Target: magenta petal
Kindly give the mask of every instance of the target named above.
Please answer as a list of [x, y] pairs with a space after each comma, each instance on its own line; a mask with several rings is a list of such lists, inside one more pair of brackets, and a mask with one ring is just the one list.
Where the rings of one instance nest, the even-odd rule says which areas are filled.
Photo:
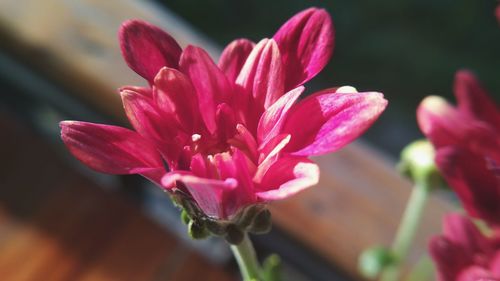
[[261, 200], [270, 201], [284, 199], [318, 183], [319, 179], [319, 167], [305, 157], [284, 157], [277, 160], [267, 171], [262, 180], [260, 186], [266, 189], [256, 194]]
[[447, 103], [443, 98], [436, 96], [429, 96], [422, 101], [417, 110], [417, 118], [420, 129], [424, 134], [433, 144], [438, 149], [445, 146], [452, 145], [460, 146], [486, 155], [500, 162], [500, 152], [497, 147], [500, 147], [500, 137], [494, 129], [487, 123], [476, 119], [458, 110]]
[[471, 266], [467, 268], [458, 275], [457, 278], [452, 280], [453, 281], [500, 281], [500, 278], [497, 278], [493, 276], [492, 275], [488, 270], [480, 266], [474, 265]]
[[197, 177], [189, 172], [179, 171], [177, 172], [170, 172], [165, 175], [162, 180], [162, 185], [171, 187], [174, 182], [179, 181], [183, 183], [187, 188], [189, 192], [200, 208], [207, 216], [221, 219], [228, 218], [224, 207], [225, 195], [226, 192], [236, 189], [238, 185], [237, 179], [229, 178], [225, 180], [219, 180]]
[[273, 104], [267, 109], [261, 117], [258, 125], [257, 132], [258, 140], [260, 144], [267, 143], [271, 139], [278, 135], [280, 131], [286, 116], [289, 110], [304, 90], [304, 87], [301, 86], [290, 91], [281, 97]]
[[256, 44], [251, 41], [246, 39], [237, 39], [230, 43], [223, 51], [219, 60], [218, 67], [225, 73], [228, 80], [231, 81], [235, 81], [243, 66], [248, 56]]
[[475, 76], [470, 71], [463, 70], [456, 73], [454, 86], [454, 90], [458, 103], [460, 111], [486, 122], [500, 131], [500, 112], [494, 102], [490, 98], [484, 89], [477, 80]]
[[255, 101], [260, 107], [267, 108], [275, 102], [279, 97], [285, 93], [284, 88], [284, 71], [280, 54], [278, 47], [273, 39], [263, 39], [257, 44], [248, 57], [236, 81], [237, 84], [242, 86], [249, 93], [251, 93]]
[[500, 179], [497, 174], [498, 172], [491, 162], [483, 156], [474, 154], [469, 151], [450, 147], [437, 149], [436, 158], [436, 163], [443, 176], [456, 193], [462, 202], [463, 206], [471, 216], [483, 219], [494, 225], [500, 225]]
[[130, 122], [139, 134], [153, 142], [160, 150], [163, 155], [170, 161], [176, 161], [182, 148], [189, 139], [190, 136], [181, 130], [173, 114], [160, 114], [152, 99], [131, 91], [122, 91], [121, 96], [125, 111]]
[[196, 90], [199, 103], [199, 109], [206, 126], [211, 133], [215, 133], [216, 128], [215, 113], [217, 104], [224, 102], [229, 103], [231, 96], [231, 87], [224, 74], [215, 64], [209, 56], [203, 49], [193, 46], [188, 46], [184, 51], [181, 57], [180, 64], [181, 71], [189, 76]]
[[130, 68], [150, 82], [152, 84], [154, 78], [159, 70], [165, 66], [173, 68], [178, 68], [178, 64], [182, 49], [175, 40], [168, 34], [159, 28], [146, 22], [139, 20], [127, 20], [121, 26], [119, 32], [119, 40], [123, 56]]
[[443, 224], [443, 235], [449, 240], [462, 248], [467, 256], [472, 257], [475, 253], [490, 254], [488, 253], [490, 246], [486, 237], [482, 235], [476, 225], [468, 218], [461, 214], [455, 213], [450, 213], [445, 216]]
[[121, 127], [91, 123], [74, 121], [64, 121], [60, 123], [62, 140], [74, 156], [89, 167], [97, 171], [110, 174], [146, 174], [152, 177], [158, 177], [158, 171], [164, 171], [162, 161], [159, 154], [151, 143], [135, 132]]
[[289, 90], [308, 81], [323, 69], [331, 57], [334, 45], [334, 31], [331, 19], [328, 13], [324, 9], [311, 8], [299, 13], [286, 22], [277, 32], [273, 38], [278, 44], [283, 60], [286, 77], [285, 89]]
[[186, 131], [191, 134], [198, 122], [199, 118], [198, 102], [195, 90], [191, 82], [188, 77], [176, 69], [164, 67], [159, 72], [154, 81], [153, 96], [159, 110], [165, 114], [173, 116]]
[[318, 155], [338, 150], [360, 136], [380, 115], [387, 106], [387, 102], [381, 93], [374, 92], [358, 93], [333, 93], [332, 90], [325, 90], [308, 97], [297, 104], [289, 111], [281, 133], [290, 134], [292, 137], [290, 143], [285, 150], [296, 155], [306, 156], [311, 155]]
[[437, 273], [437, 281], [454, 281], [456, 277], [463, 268], [471, 262], [471, 257], [466, 255], [463, 250], [458, 246], [443, 236], [435, 236], [430, 239], [428, 249], [430, 255], [434, 261], [436, 265]]

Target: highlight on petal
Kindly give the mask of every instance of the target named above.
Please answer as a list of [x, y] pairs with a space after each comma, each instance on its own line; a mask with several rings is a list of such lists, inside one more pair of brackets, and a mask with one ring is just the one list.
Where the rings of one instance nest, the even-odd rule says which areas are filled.
[[236, 83], [246, 89], [248, 93], [252, 93], [255, 102], [261, 107], [265, 109], [272, 105], [279, 97], [285, 93], [284, 86], [285, 76], [279, 49], [274, 40], [270, 39], [263, 39], [256, 45], [248, 57], [236, 81]]
[[214, 133], [216, 129], [215, 113], [217, 104], [224, 102], [230, 103], [231, 97], [231, 87], [225, 75], [215, 64], [207, 53], [203, 49], [193, 46], [188, 46], [181, 55], [180, 64], [181, 71], [189, 76], [193, 84], [196, 91], [199, 103], [199, 109], [206, 126], [210, 133]]
[[121, 26], [119, 32], [119, 38], [121, 50], [124, 58], [129, 67], [152, 84], [154, 78], [159, 70], [165, 66], [173, 68], [178, 68], [179, 58], [181, 54], [182, 50], [178, 43], [168, 34], [156, 26], [140, 20], [127, 20]]
[[285, 23], [277, 32], [273, 38], [278, 44], [283, 60], [286, 75], [285, 90], [289, 90], [308, 81], [321, 71], [330, 59], [333, 52], [334, 44], [334, 31], [332, 22], [328, 13], [324, 9], [311, 8], [297, 14]]
[[255, 43], [247, 39], [238, 39], [231, 42], [223, 51], [219, 60], [218, 65], [220, 69], [224, 72], [226, 76], [229, 81], [235, 81], [243, 66], [250, 53], [254, 47]]
[[271, 139], [278, 135], [280, 131], [286, 116], [288, 112], [292, 106], [305, 89], [303, 86], [301, 86], [290, 91], [281, 97], [273, 104], [269, 107], [265, 111], [260, 118], [257, 130], [257, 134], [258, 140], [260, 144], [267, 143]]
[[495, 169], [499, 169], [493, 163], [482, 155], [478, 155], [463, 149], [452, 147], [446, 147], [437, 150], [436, 157], [436, 163], [443, 176], [450, 186], [457, 194], [460, 199], [465, 210], [472, 216], [477, 218], [481, 218], [494, 225], [500, 225], [500, 205], [497, 200], [500, 198], [500, 179]]
[[266, 189], [256, 193], [257, 195], [262, 201], [271, 201], [284, 199], [318, 183], [319, 179], [319, 167], [305, 157], [284, 157], [278, 159], [268, 170], [261, 182], [260, 186]]
[[476, 78], [470, 71], [464, 70], [456, 72], [454, 87], [454, 93], [455, 93], [460, 111], [470, 115], [478, 119], [486, 122], [500, 131], [500, 111]]
[[282, 128], [281, 133], [292, 135], [289, 145], [284, 149], [295, 155], [307, 156], [312, 155], [318, 155], [338, 150], [358, 137], [373, 124], [387, 106], [387, 100], [384, 99], [383, 94], [376, 92], [354, 93], [343, 93], [335, 92], [331, 89], [327, 89], [308, 97], [297, 104], [290, 110]]
[[163, 164], [159, 154], [151, 143], [135, 132], [121, 127], [91, 123], [74, 121], [64, 121], [60, 123], [62, 140], [74, 156], [89, 167], [97, 171], [110, 174], [157, 174], [156, 171], [164, 171]]

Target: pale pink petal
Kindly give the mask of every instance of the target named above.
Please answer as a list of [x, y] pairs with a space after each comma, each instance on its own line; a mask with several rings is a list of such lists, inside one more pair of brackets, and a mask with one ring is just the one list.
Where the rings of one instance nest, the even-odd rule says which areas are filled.
[[162, 180], [162, 185], [168, 187], [173, 185], [177, 181], [183, 182], [189, 192], [200, 208], [207, 216], [223, 219], [227, 218], [229, 214], [226, 214], [225, 204], [226, 202], [225, 197], [227, 192], [234, 190], [238, 187], [238, 183], [236, 179], [232, 178], [228, 178], [224, 180], [218, 180], [198, 177], [189, 172], [180, 171], [170, 172], [165, 175]]
[[292, 136], [289, 144], [285, 150], [294, 154], [303, 156], [314, 155], [318, 155], [338, 150], [360, 136], [380, 115], [387, 106], [387, 102], [381, 93], [374, 92], [358, 93], [345, 93], [333, 92], [329, 89], [315, 94], [303, 100], [294, 106], [289, 112], [281, 132]]
[[282, 134], [272, 139], [269, 143], [261, 152], [259, 159], [258, 166], [253, 179], [257, 183], [261, 183], [264, 177], [267, 173], [269, 169], [275, 162], [279, 160], [280, 153], [284, 148], [290, 141], [290, 135], [286, 135]]
[[289, 110], [304, 90], [304, 87], [301, 86], [290, 91], [281, 97], [264, 112], [259, 121], [257, 132], [258, 141], [260, 144], [267, 143], [271, 139], [278, 135], [280, 131], [286, 116]]
[[472, 216], [485, 220], [491, 224], [500, 226], [500, 179], [491, 162], [482, 155], [477, 155], [467, 150], [451, 147], [445, 147], [437, 150], [436, 157], [436, 163], [443, 176], [449, 185], [456, 193], [460, 199], [465, 210]]
[[176, 41], [168, 34], [159, 28], [146, 22], [139, 20], [127, 20], [121, 26], [119, 32], [119, 40], [123, 56], [130, 68], [150, 82], [152, 84], [154, 78], [159, 70], [165, 66], [173, 68], [178, 68], [179, 58], [181, 54], [182, 50]]
[[278, 44], [283, 60], [286, 77], [285, 89], [290, 90], [308, 81], [321, 71], [328, 62], [331, 57], [334, 46], [334, 31], [331, 19], [328, 13], [324, 9], [311, 8], [299, 13], [286, 22], [277, 32], [273, 38]]
[[140, 174], [157, 175], [157, 171], [164, 171], [163, 164], [160, 155], [151, 142], [148, 141], [135, 132], [121, 127], [91, 123], [74, 121], [64, 121], [60, 123], [62, 140], [74, 156], [89, 167], [97, 171], [110, 174]]
[[482, 86], [471, 72], [464, 70], [457, 72], [455, 77], [454, 90], [460, 111], [470, 115], [473, 117], [486, 122], [495, 128], [500, 131], [500, 112], [492, 99], [488, 95]]
[[257, 196], [264, 201], [271, 201], [284, 199], [318, 183], [319, 179], [319, 167], [305, 157], [283, 157], [278, 160], [269, 168], [260, 185], [263, 190], [257, 193]]
[[188, 77], [176, 69], [164, 67], [159, 72], [154, 81], [153, 93], [154, 99], [160, 111], [161, 111], [167, 115], [171, 115], [180, 123], [187, 133], [194, 133], [194, 128], [198, 127], [200, 119], [200, 115], [198, 107], [198, 101], [194, 87]]
[[142, 95], [146, 97], [152, 98], [153, 96], [153, 92], [151, 88], [149, 87], [131, 86], [123, 86], [118, 89], [119, 94], [120, 93], [124, 91], [131, 91]]
[[242, 86], [249, 93], [251, 93], [257, 105], [265, 109], [274, 103], [279, 97], [285, 93], [284, 88], [284, 71], [280, 54], [278, 47], [273, 39], [263, 39], [257, 44], [248, 57], [236, 81], [237, 84]]
[[252, 50], [255, 45], [252, 41], [245, 39], [238, 39], [231, 42], [223, 51], [219, 60], [218, 66], [226, 75], [229, 81], [235, 81], [243, 66], [248, 56]]
[[216, 129], [215, 113], [217, 104], [224, 102], [230, 103], [231, 97], [231, 87], [223, 72], [217, 67], [207, 53], [203, 49], [193, 46], [188, 46], [184, 51], [181, 57], [180, 64], [181, 71], [189, 76], [196, 90], [199, 103], [199, 109], [206, 126], [210, 133], [214, 133]]

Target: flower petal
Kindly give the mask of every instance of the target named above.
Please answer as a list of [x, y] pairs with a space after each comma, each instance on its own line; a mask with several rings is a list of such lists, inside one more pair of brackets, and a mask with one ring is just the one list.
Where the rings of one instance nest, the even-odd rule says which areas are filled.
[[168, 160], [169, 164], [176, 161], [183, 147], [189, 139], [189, 135], [184, 132], [180, 129], [180, 125], [175, 119], [174, 114], [161, 114], [151, 98], [142, 95], [128, 90], [121, 92], [122, 100], [127, 117], [134, 128], [140, 135], [155, 143], [161, 152]]
[[497, 147], [500, 147], [500, 135], [487, 123], [476, 119], [458, 110], [450, 105], [447, 101], [440, 97], [436, 96], [429, 96], [422, 101], [417, 110], [417, 119], [420, 129], [424, 134], [433, 144], [438, 149], [445, 146], [454, 145], [487, 155], [495, 159], [500, 163], [500, 152]]
[[319, 167], [305, 157], [284, 157], [277, 160], [267, 171], [261, 182], [260, 186], [265, 189], [257, 193], [257, 195], [261, 200], [268, 201], [284, 199], [318, 183], [319, 179]]
[[207, 53], [203, 49], [193, 46], [188, 46], [181, 55], [180, 64], [181, 71], [189, 76], [193, 84], [196, 91], [199, 103], [199, 109], [206, 126], [210, 133], [214, 133], [216, 129], [215, 113], [217, 104], [224, 102], [230, 103], [231, 97], [231, 87], [224, 74], [214, 63]]
[[123, 56], [129, 67], [147, 80], [152, 84], [154, 78], [159, 70], [165, 66], [173, 68], [178, 68], [178, 63], [182, 50], [178, 43], [168, 34], [159, 28], [146, 22], [139, 20], [127, 20], [121, 26], [119, 32], [119, 40]]
[[286, 75], [285, 90], [289, 90], [308, 81], [323, 69], [330, 59], [334, 48], [334, 32], [332, 22], [328, 13], [324, 9], [310, 8], [296, 15], [286, 22], [277, 32], [273, 38], [278, 44], [283, 60]]
[[471, 266], [467, 268], [459, 274], [457, 278], [452, 280], [461, 281], [500, 281], [500, 278], [497, 278], [492, 275], [488, 270], [480, 266], [475, 265], [471, 265]]
[[226, 193], [237, 188], [238, 184], [237, 180], [233, 178], [229, 178], [224, 180], [218, 180], [198, 177], [189, 172], [182, 171], [168, 172], [162, 179], [162, 185], [167, 187], [172, 186], [174, 182], [179, 181], [185, 184], [189, 192], [200, 208], [207, 216], [222, 219], [228, 218], [224, 207]]
[[500, 112], [492, 99], [491, 100], [487, 93], [477, 80], [475, 76], [470, 72], [465, 70], [458, 71], [455, 77], [454, 90], [458, 103], [460, 111], [486, 122], [500, 131]]
[[284, 88], [284, 84], [285, 78], [280, 53], [275, 41], [271, 39], [263, 39], [257, 44], [248, 57], [236, 81], [237, 84], [242, 86], [249, 93], [251, 93], [257, 105], [262, 108], [267, 108], [275, 102], [279, 97], [285, 93]]
[[443, 176], [448, 183], [457, 194], [461, 201], [463, 206], [471, 216], [483, 219], [492, 224], [496, 225], [500, 225], [500, 188], [500, 178], [498, 172], [498, 166], [495, 167], [491, 162], [482, 155], [478, 155], [466, 150], [452, 147], [446, 147], [437, 150], [436, 155], [436, 163]]
[[182, 125], [186, 132], [190, 134], [195, 133], [193, 130], [199, 125], [200, 114], [198, 108], [198, 103], [195, 90], [191, 82], [188, 77], [176, 69], [164, 67], [159, 72], [154, 81], [153, 93], [154, 99], [160, 111], [167, 115], [172, 116], [176, 119], [178, 123]]
[[226, 76], [229, 81], [235, 81], [243, 66], [248, 56], [254, 47], [255, 43], [249, 40], [245, 39], [238, 39], [231, 42], [223, 51], [219, 60], [218, 65], [220, 69], [224, 72]]
[[304, 87], [301, 86], [290, 91], [281, 97], [264, 112], [259, 121], [257, 132], [258, 142], [261, 144], [265, 144], [271, 139], [278, 135], [280, 131], [286, 116], [289, 110], [304, 90]]
[[332, 89], [327, 89], [308, 97], [297, 104], [291, 109], [280, 133], [291, 134], [292, 138], [285, 150], [294, 154], [303, 156], [314, 155], [318, 155], [338, 150], [358, 137], [367, 129], [371, 126], [387, 106], [387, 102], [381, 93], [374, 92], [358, 93], [332, 92]]
[[110, 174], [146, 174], [151, 176], [156, 175], [158, 171], [164, 172], [163, 164], [159, 154], [151, 143], [135, 132], [121, 127], [91, 123], [74, 121], [64, 121], [60, 123], [62, 140], [74, 156], [89, 167], [97, 171]]
[[443, 236], [435, 236], [430, 239], [428, 249], [430, 255], [436, 264], [437, 278], [438, 281], [451, 281], [455, 279], [462, 269], [471, 263], [470, 256], [466, 255], [465, 254], [462, 248], [458, 246], [445, 237]]

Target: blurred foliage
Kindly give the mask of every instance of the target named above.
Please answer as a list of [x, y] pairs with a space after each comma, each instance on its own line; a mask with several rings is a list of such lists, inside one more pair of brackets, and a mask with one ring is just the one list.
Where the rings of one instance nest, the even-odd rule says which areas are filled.
[[474, 71], [498, 102], [500, 98], [500, 28], [494, 16], [494, 8], [497, 2], [493, 0], [378, 0], [332, 0], [328, 1], [300, 0], [259, 0], [245, 1], [223, 0], [163, 0], [162, 3], [223, 46], [239, 36], [257, 40], [264, 37], [271, 37], [281, 24], [297, 12], [311, 6], [323, 7], [332, 14], [336, 31], [336, 44], [333, 59], [324, 71], [308, 85], [308, 92], [329, 86], [352, 85], [361, 91], [374, 90], [383, 92], [390, 102], [389, 107], [375, 127], [368, 132], [367, 138], [396, 155], [405, 144], [420, 136], [415, 121], [415, 108], [424, 96], [432, 94], [445, 96], [452, 101], [452, 84], [455, 71], [461, 68], [468, 68]]

